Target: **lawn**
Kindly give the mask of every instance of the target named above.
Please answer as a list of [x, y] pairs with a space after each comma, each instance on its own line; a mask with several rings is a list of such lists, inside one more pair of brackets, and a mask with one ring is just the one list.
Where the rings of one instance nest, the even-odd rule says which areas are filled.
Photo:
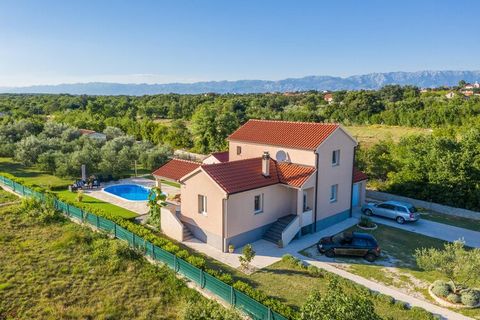
[[206, 299], [194, 290], [187, 287], [184, 282], [176, 278], [174, 272], [165, 267], [159, 267], [152, 265], [129, 249], [124, 243], [117, 240], [111, 240], [100, 234], [65, 220], [49, 223], [41, 222], [19, 210], [18, 206], [0, 207], [0, 271], [0, 319], [182, 319], [183, 313], [194, 308], [215, 308], [224, 310], [216, 305], [206, 304]]
[[126, 219], [130, 219], [134, 218], [138, 216], [138, 214], [129, 210], [120, 207], [112, 204], [89, 196], [85, 194], [83, 195], [83, 199], [81, 203], [77, 199], [78, 194], [67, 190], [63, 191], [57, 191], [53, 193], [61, 200], [66, 200], [80, 208], [84, 208], [86, 210], [90, 210], [93, 214], [97, 210], [101, 210], [121, 217]]
[[0, 172], [6, 172], [24, 180], [26, 182], [33, 185], [48, 189], [52, 187], [57, 187], [66, 186], [72, 183], [72, 179], [59, 178], [59, 177], [52, 175], [32, 167], [26, 167], [10, 158], [5, 158], [0, 157]]
[[0, 203], [4, 203], [11, 202], [19, 199], [18, 198], [16, 195], [15, 195], [11, 193], [4, 190], [0, 187]]
[[178, 183], [166, 180], [161, 180], [161, 183], [164, 184], [174, 187], [179, 188], [182, 186]]
[[370, 125], [362, 126], [359, 125], [355, 126], [346, 126], [347, 131], [354, 137], [363, 145], [368, 147], [372, 145], [381, 140], [384, 140], [390, 138], [397, 142], [402, 137], [406, 135], [413, 134], [430, 134], [431, 130], [429, 129], [410, 127], [393, 126], [381, 125]]
[[480, 231], [480, 220], [473, 219], [461, 217], [445, 214], [433, 212], [421, 212], [421, 217], [424, 219], [446, 224], [475, 231]]
[[[348, 231], [370, 233], [376, 238], [382, 250], [382, 256], [373, 263], [369, 263], [360, 258], [338, 257], [334, 258], [334, 262], [339, 263], [340, 267], [360, 276], [391, 286], [396, 287], [405, 292], [415, 297], [433, 302], [427, 290], [429, 284], [438, 279], [445, 279], [442, 275], [436, 272], [428, 272], [420, 270], [417, 266], [414, 255], [417, 248], [427, 247], [442, 248], [445, 242], [441, 240], [399, 229], [382, 225], [378, 225], [377, 229], [373, 231], [365, 231], [355, 227], [345, 230]], [[333, 261], [332, 260], [318, 254], [316, 248], [312, 247], [304, 250], [301, 253], [320, 260]], [[459, 311], [464, 315], [480, 317], [480, 310], [465, 310]]]

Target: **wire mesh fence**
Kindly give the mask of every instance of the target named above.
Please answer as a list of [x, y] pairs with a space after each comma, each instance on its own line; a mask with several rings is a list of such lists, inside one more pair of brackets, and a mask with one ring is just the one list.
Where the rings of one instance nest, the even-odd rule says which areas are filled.
[[[287, 320], [283, 316], [273, 311], [268, 307], [250, 297], [193, 265], [169, 252], [159, 247], [131, 232], [112, 221], [63, 202], [55, 198], [52, 201], [56, 209], [60, 211], [67, 216], [76, 220], [90, 225], [98, 229], [111, 234], [117, 238], [125, 241], [132, 247], [142, 252], [150, 257], [154, 260], [162, 263], [181, 275], [194, 282], [200, 287], [215, 295], [227, 303], [241, 310], [254, 319], [263, 320]], [[0, 175], [0, 183], [9, 188], [19, 195], [36, 198], [41, 201], [48, 201], [47, 197], [42, 193], [31, 189]]]

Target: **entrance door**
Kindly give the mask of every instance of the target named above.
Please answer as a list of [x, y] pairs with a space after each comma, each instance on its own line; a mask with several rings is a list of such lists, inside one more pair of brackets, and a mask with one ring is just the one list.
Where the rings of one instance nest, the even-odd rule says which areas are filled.
[[352, 198], [352, 206], [355, 207], [359, 206], [360, 204], [360, 185], [359, 183], [355, 183], [354, 185], [353, 183]]

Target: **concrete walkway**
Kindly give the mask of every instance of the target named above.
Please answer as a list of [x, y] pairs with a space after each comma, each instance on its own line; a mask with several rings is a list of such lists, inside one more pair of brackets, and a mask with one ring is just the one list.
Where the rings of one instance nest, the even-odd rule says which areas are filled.
[[[461, 239], [463, 239], [466, 245], [472, 247], [480, 247], [480, 232], [449, 225], [422, 219], [416, 222], [412, 223], [399, 224], [394, 220], [388, 219], [381, 217], [371, 216], [373, 222], [381, 224], [420, 234], [439, 239], [451, 242]], [[360, 218], [361, 213], [358, 211], [354, 213], [354, 217]]]

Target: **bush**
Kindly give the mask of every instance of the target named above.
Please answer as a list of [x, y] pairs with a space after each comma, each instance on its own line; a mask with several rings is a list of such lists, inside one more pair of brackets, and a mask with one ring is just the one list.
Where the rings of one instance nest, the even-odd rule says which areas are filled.
[[366, 228], [371, 228], [375, 227], [375, 223], [373, 223], [371, 218], [366, 216], [361, 216], [360, 220], [358, 224], [360, 226]]
[[447, 296], [447, 300], [452, 303], [455, 303], [456, 304], [461, 302], [461, 296], [457, 294], [453, 293], [451, 293]]
[[188, 257], [186, 261], [196, 267], [203, 270], [205, 268], [206, 264], [205, 259], [204, 259], [201, 257], [199, 257], [191, 255], [191, 256]]
[[240, 320], [243, 318], [235, 310], [222, 308], [217, 302], [210, 300], [206, 299], [202, 299], [195, 302], [189, 301], [185, 306], [180, 313], [179, 319], [186, 320], [209, 319], [214, 320]]
[[472, 307], [473, 306], [475, 306], [480, 303], [480, 292], [476, 290], [468, 290], [461, 293], [461, 301], [464, 305]]
[[447, 283], [443, 281], [439, 280], [438, 280], [433, 283], [433, 285], [431, 291], [437, 296], [445, 298], [452, 292], [452, 290], [451, 286]]

